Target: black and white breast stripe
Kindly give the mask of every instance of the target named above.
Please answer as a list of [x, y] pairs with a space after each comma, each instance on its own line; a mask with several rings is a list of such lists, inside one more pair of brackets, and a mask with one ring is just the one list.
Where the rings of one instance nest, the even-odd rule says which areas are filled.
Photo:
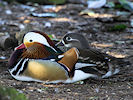
[[24, 72], [24, 71], [27, 67], [29, 59], [28, 58], [26, 59], [22, 59], [18, 62], [14, 68], [10, 69], [9, 70], [10, 73], [16, 76], [19, 75]]

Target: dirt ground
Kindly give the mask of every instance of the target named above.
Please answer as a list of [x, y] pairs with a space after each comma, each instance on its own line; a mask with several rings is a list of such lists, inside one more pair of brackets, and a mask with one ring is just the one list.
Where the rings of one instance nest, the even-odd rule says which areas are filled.
[[[69, 33], [77, 33], [84, 34], [88, 38], [88, 42], [94, 47], [95, 47], [101, 51], [112, 55], [118, 57], [126, 57], [132, 55], [133, 43], [133, 28], [130, 23], [133, 16], [131, 13], [123, 9], [99, 8], [101, 9], [92, 10], [99, 14], [98, 16], [94, 16], [82, 15], [78, 14], [83, 10], [86, 9], [86, 6], [82, 4], [76, 4], [68, 3], [64, 5], [60, 5], [53, 9], [48, 10], [44, 9], [42, 5], [35, 5], [29, 4], [31, 8], [29, 8], [21, 4], [14, 3], [12, 4], [0, 3], [0, 33], [5, 33], [7, 32], [13, 36], [19, 32], [25, 27], [30, 26], [30, 30], [40, 30], [45, 32], [49, 34], [54, 34], [57, 38], [61, 38], [64, 34]], [[64, 100], [68, 99], [93, 100], [133, 100], [133, 67], [132, 65], [128, 67], [124, 71], [119, 73], [119, 74], [107, 79], [98, 80], [96, 79], [90, 79], [72, 84], [53, 84], [47, 85], [42, 83], [32, 82], [23, 82], [13, 79], [7, 70], [8, 66], [6, 61], [0, 61], [0, 84], [9, 87], [14, 87], [19, 91], [25, 94], [29, 100], [57, 100], [55, 99]], [[41, 13], [47, 12], [47, 11], [51, 12], [55, 12], [58, 16], [55, 18], [43, 18], [35, 17], [31, 15], [32, 12]], [[127, 26], [126, 30], [120, 31], [116, 31], [110, 32], [107, 28], [117, 24], [126, 24]], [[7, 50], [0, 49], [0, 56], [4, 56], [8, 58], [13, 50], [14, 49], [5, 49]], [[111, 15], [115, 15], [121, 12], [126, 12], [126, 15], [122, 15], [118, 17], [108, 17]], [[132, 57], [128, 60], [132, 61]]]

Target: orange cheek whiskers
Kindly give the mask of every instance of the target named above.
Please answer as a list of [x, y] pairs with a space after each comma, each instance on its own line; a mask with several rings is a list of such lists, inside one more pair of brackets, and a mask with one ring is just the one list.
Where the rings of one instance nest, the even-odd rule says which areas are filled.
[[46, 48], [41, 45], [37, 44], [33, 44], [33, 45], [27, 48], [28, 49], [24, 51], [22, 55], [23, 58], [29, 58], [36, 59], [45, 58], [51, 55], [50, 54], [46, 49], [44, 49]]
[[26, 48], [30, 47], [35, 44], [33, 43], [35, 42], [29, 43], [31, 42], [26, 42], [24, 43], [26, 47]]

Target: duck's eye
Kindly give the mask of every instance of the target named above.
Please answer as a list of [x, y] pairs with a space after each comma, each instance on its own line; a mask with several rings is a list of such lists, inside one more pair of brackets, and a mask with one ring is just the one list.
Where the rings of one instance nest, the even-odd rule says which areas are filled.
[[33, 42], [33, 40], [29, 40], [29, 42]]
[[70, 37], [66, 37], [67, 42], [68, 41], [71, 41], [73, 39]]

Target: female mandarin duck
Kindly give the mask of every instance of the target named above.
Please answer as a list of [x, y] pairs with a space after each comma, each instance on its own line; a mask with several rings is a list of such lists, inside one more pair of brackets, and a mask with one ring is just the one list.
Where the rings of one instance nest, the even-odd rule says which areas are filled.
[[103, 53], [96, 49], [90, 47], [87, 40], [82, 34], [70, 33], [69, 34], [65, 34], [59, 43], [56, 44], [56, 46], [59, 46], [63, 44], [65, 47], [70, 48], [75, 47], [79, 50], [80, 54], [79, 60], [81, 60], [83, 62], [94, 64], [95, 64], [97, 65], [90, 68], [97, 70], [100, 74], [101, 73], [102, 77], [101, 75], [102, 78], [107, 78], [113, 75], [118, 73], [119, 72], [121, 67], [126, 65], [130, 63], [128, 61], [124, 61], [124, 59], [120, 59], [119, 57], [119, 59], [105, 53]]
[[23, 81], [35, 81], [49, 83], [60, 83], [58, 82], [67, 83], [71, 83], [89, 78], [90, 77], [97, 77], [97, 75], [89, 73], [89, 69], [88, 71], [83, 69], [84, 68], [75, 69], [75, 65], [77, 62], [79, 55], [79, 53], [77, 49], [76, 48], [72, 48], [67, 51], [64, 53], [60, 53], [60, 50], [55, 46], [50, 38], [44, 33], [36, 31], [32, 31], [30, 32], [29, 32], [24, 36], [23, 43], [15, 49], [15, 50], [12, 54], [9, 61], [9, 71], [10, 73], [15, 79]]

